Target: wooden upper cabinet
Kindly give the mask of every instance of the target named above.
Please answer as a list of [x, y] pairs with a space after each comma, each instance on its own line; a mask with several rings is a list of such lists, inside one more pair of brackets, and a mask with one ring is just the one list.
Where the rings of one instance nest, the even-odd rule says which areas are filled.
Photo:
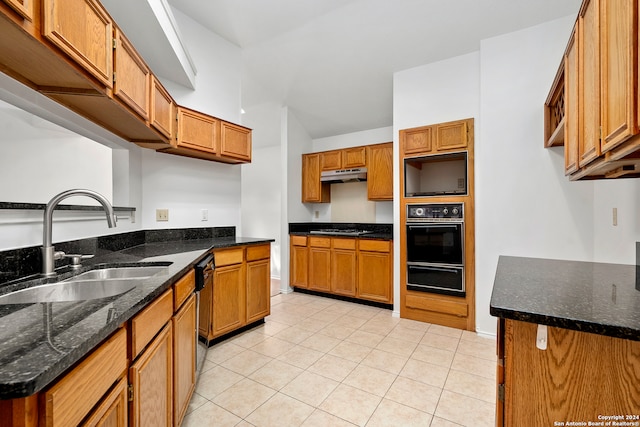
[[401, 147], [404, 154], [414, 154], [427, 153], [432, 151], [432, 136], [433, 126], [426, 126], [402, 131], [401, 136]]
[[436, 150], [438, 151], [458, 149], [463, 149], [467, 147], [468, 143], [468, 131], [467, 120], [460, 120], [462, 121], [457, 121], [439, 124], [435, 126], [436, 140]]
[[106, 11], [97, 0], [43, 0], [43, 34], [46, 38], [72, 58], [108, 88], [112, 88], [113, 70], [113, 23]]
[[335, 150], [333, 151], [324, 152], [320, 153], [320, 165], [321, 171], [333, 170], [342, 169], [342, 154], [341, 150]]
[[564, 144], [565, 174], [570, 174], [576, 171], [578, 167], [579, 125], [579, 100], [578, 98], [579, 80], [578, 53], [576, 36], [577, 30], [576, 26], [569, 42], [565, 55], [565, 133]]
[[149, 120], [150, 91], [152, 75], [148, 67], [135, 50], [133, 46], [126, 38], [120, 30], [115, 28], [114, 79], [113, 90], [114, 95], [124, 102], [145, 120]]
[[33, 0], [2, 0], [7, 4], [21, 16], [25, 19], [29, 21], [33, 21]]
[[221, 122], [220, 139], [220, 151], [219, 153], [221, 156], [233, 158], [249, 162], [251, 161], [252, 146], [251, 129], [223, 121]]
[[349, 148], [341, 150], [342, 154], [342, 168], [350, 168], [365, 167], [367, 164], [367, 153], [365, 145], [360, 147]]
[[175, 130], [175, 125], [176, 121], [174, 112], [176, 107], [172, 98], [156, 77], [152, 75], [151, 83], [150, 122], [153, 127], [166, 137], [170, 139], [173, 137]]
[[638, 29], [637, 16], [638, 2], [634, 0], [602, 0], [601, 7], [601, 32], [602, 114], [602, 149], [603, 153], [617, 146], [630, 137], [638, 133], [638, 127], [636, 115], [638, 65], [637, 61], [638, 51]]
[[367, 184], [367, 192], [369, 200], [393, 200], [393, 143], [388, 143], [369, 146], [367, 147], [368, 155]]
[[578, 150], [579, 154], [578, 167], [583, 167], [600, 155], [600, 37], [599, 33], [600, 27], [600, 0], [588, 0], [584, 2], [578, 18], [578, 50], [579, 64], [582, 78], [578, 82], [580, 86], [579, 92], [587, 102], [580, 103], [583, 108], [579, 108], [579, 139]]
[[320, 180], [320, 162], [321, 154], [304, 154], [302, 157], [302, 202], [305, 203], [309, 202], [322, 203], [330, 202], [330, 186], [327, 184], [322, 184]]
[[186, 148], [217, 154], [217, 144], [219, 140], [220, 128], [220, 121], [213, 117], [182, 107], [178, 107], [178, 118], [177, 147]]

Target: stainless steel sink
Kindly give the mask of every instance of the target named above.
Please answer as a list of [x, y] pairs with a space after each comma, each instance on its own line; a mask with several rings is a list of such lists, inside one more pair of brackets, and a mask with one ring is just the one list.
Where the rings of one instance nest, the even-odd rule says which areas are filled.
[[113, 279], [109, 280], [78, 280], [61, 282], [33, 287], [13, 292], [0, 296], [0, 304], [23, 304], [53, 302], [67, 302], [89, 300], [110, 297], [122, 294], [132, 289], [140, 282], [135, 279]]
[[167, 270], [167, 266], [138, 266], [134, 267], [115, 267], [91, 270], [68, 279], [64, 282], [72, 282], [80, 280], [89, 280], [132, 279], [140, 279], [147, 278], [159, 273]]

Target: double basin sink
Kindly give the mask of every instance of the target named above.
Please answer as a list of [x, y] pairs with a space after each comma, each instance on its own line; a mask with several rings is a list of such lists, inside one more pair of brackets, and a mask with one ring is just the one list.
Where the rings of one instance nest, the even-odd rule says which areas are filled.
[[149, 278], [159, 273], [167, 271], [167, 266], [172, 263], [163, 263], [163, 265], [129, 266], [101, 268], [88, 271], [59, 282], [31, 287], [8, 293], [0, 296], [0, 305], [7, 304], [23, 304], [57, 302], [68, 302], [90, 300], [115, 296], [128, 292], [139, 284], [141, 280]]

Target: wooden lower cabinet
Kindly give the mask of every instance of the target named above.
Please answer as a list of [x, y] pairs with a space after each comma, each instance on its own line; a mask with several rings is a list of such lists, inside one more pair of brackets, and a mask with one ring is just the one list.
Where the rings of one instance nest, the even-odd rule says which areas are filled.
[[382, 252], [366, 251], [360, 250], [358, 256], [358, 288], [357, 297], [384, 303], [391, 303], [392, 301], [392, 271], [393, 258], [392, 258], [390, 245], [383, 245], [388, 247], [386, 252]]
[[129, 368], [129, 379], [132, 389], [130, 398], [129, 425], [133, 427], [154, 426], [173, 426], [173, 353], [172, 324], [168, 322], [158, 335]]
[[246, 323], [249, 324], [268, 316], [270, 312], [270, 258], [248, 262], [246, 268]]
[[196, 365], [196, 335], [195, 331], [196, 325], [196, 296], [192, 292], [189, 298], [175, 315], [172, 319], [173, 333], [173, 406], [174, 426], [179, 426], [186, 414], [187, 409], [195, 387], [196, 379], [195, 375]]
[[[327, 292], [331, 291], [331, 272], [330, 274], [331, 259], [330, 238], [309, 238], [310, 241], [308, 266], [309, 270], [308, 274], [309, 276], [308, 288], [312, 290]], [[320, 242], [326, 241], [328, 246], [314, 246], [313, 240]]]
[[116, 385], [109, 394], [105, 397], [97, 408], [93, 412], [89, 418], [80, 425], [83, 427], [124, 427], [128, 426], [128, 419], [127, 382], [124, 377]]
[[296, 235], [290, 237], [290, 282], [292, 287], [307, 288], [308, 286], [308, 259], [307, 236], [294, 236]]
[[245, 273], [243, 264], [237, 264], [228, 266], [220, 267], [216, 266], [214, 274], [213, 299], [212, 311], [213, 311], [211, 332], [213, 337], [219, 336], [232, 331], [241, 327], [245, 324], [245, 302], [246, 294]]
[[332, 239], [331, 261], [330, 272], [331, 279], [330, 283], [331, 287], [331, 293], [352, 297], [356, 297], [357, 275], [357, 260], [356, 243], [355, 239]]
[[[498, 344], [498, 389], [504, 387], [504, 402], [499, 398], [502, 392], [498, 392], [496, 421], [498, 426], [553, 426], [557, 422], [574, 421], [587, 423], [603, 421], [597, 417], [604, 415], [640, 416], [640, 342], [554, 327], [548, 327], [547, 350], [541, 350], [536, 347], [537, 324], [500, 318]], [[638, 417], [621, 421], [639, 422]]]

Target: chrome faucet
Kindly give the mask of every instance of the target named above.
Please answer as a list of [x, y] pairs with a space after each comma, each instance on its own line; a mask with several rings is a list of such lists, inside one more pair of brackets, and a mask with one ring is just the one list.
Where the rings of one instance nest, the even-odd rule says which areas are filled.
[[44, 276], [53, 276], [57, 273], [54, 272], [55, 260], [61, 259], [66, 255], [60, 251], [56, 252], [52, 242], [52, 230], [53, 212], [56, 206], [63, 200], [72, 196], [85, 196], [90, 197], [98, 201], [104, 208], [109, 228], [116, 227], [116, 219], [112, 205], [108, 201], [105, 197], [95, 191], [84, 189], [72, 189], [60, 193], [52, 198], [47, 204], [44, 212], [43, 227], [42, 267]]

